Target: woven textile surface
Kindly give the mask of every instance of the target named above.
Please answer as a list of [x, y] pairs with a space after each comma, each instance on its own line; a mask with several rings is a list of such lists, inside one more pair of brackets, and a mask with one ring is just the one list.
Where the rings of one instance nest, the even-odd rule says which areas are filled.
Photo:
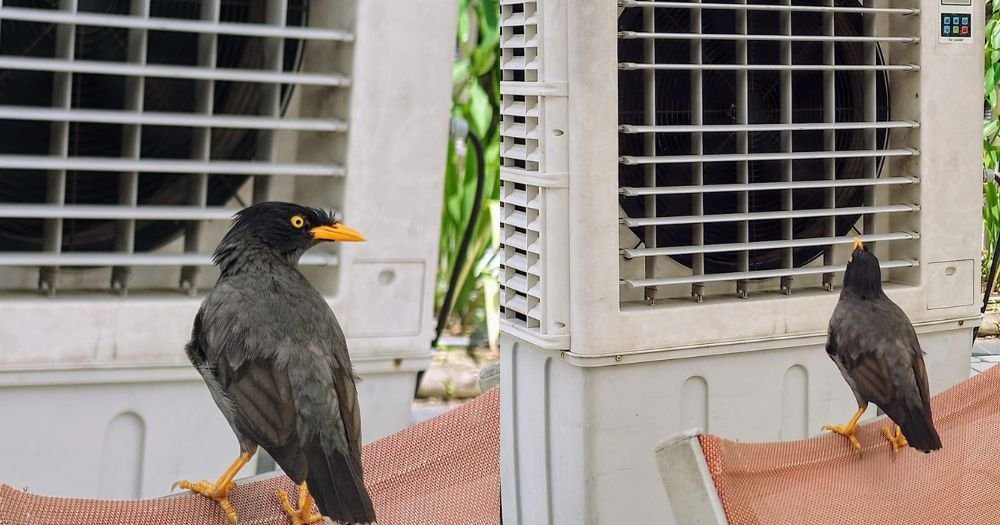
[[[363, 457], [366, 485], [374, 503], [379, 525], [487, 525], [500, 523], [499, 408], [499, 391], [498, 386], [455, 409], [364, 446]], [[188, 493], [174, 497], [130, 501], [57, 498], [33, 494], [0, 483], [0, 525], [160, 525], [164, 524], [207, 525], [228, 525], [228, 520], [215, 503], [203, 497]], [[239, 484], [230, 494], [230, 500], [239, 513], [241, 525], [286, 525], [290, 521], [282, 510], [274, 491], [284, 489], [295, 499], [298, 491], [284, 475]]]
[[[944, 447], [928, 455], [905, 447], [895, 454], [879, 429], [890, 423], [884, 416], [860, 426], [857, 436], [864, 448], [857, 452], [844, 437], [830, 433], [807, 440], [769, 443], [743, 443], [705, 434], [699, 437], [712, 477], [730, 524], [805, 524], [1000, 524], [1000, 366], [996, 366], [933, 397], [932, 414]], [[844, 423], [851, 414], [844, 414], [844, 421], [831, 421], [827, 423]]]

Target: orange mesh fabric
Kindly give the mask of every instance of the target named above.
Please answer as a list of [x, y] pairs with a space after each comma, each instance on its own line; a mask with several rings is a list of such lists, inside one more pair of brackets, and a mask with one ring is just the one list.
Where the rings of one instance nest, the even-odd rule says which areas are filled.
[[[883, 417], [861, 426], [856, 434], [863, 448], [859, 454], [844, 437], [830, 433], [807, 440], [777, 443], [742, 443], [704, 434], [699, 441], [730, 524], [916, 524], [1000, 524], [1000, 367], [995, 367], [935, 396], [931, 406], [944, 449], [927, 454], [907, 448], [895, 455], [880, 430], [888, 421]], [[844, 421], [829, 422], [844, 424], [851, 414], [844, 414]]]
[[[366, 485], [373, 500], [380, 525], [456, 525], [487, 525], [500, 523], [499, 410], [499, 391], [497, 387], [453, 410], [365, 446], [363, 452]], [[190, 493], [175, 497], [128, 501], [72, 499], [41, 496], [0, 484], [0, 525], [79, 525], [228, 524], [228, 520], [214, 502]], [[280, 488], [288, 491], [294, 500], [298, 491], [284, 475], [240, 485], [230, 493], [231, 501], [239, 513], [241, 525], [287, 525], [289, 521], [274, 492]]]

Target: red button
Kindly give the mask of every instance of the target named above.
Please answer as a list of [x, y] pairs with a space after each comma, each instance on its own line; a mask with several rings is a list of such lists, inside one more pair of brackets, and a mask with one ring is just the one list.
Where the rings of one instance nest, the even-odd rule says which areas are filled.
[[969, 27], [967, 26], [963, 26], [962, 29], [962, 34], [968, 34], [969, 32]]

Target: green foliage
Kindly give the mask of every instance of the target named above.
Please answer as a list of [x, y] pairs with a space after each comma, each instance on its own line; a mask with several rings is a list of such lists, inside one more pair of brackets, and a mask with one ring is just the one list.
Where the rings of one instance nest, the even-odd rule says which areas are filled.
[[[998, 107], [998, 95], [1000, 95], [1000, 0], [992, 0], [990, 4], [991, 10], [986, 26], [984, 77], [984, 98], [991, 111], [991, 118], [984, 123], [983, 140], [983, 159], [985, 167], [994, 170], [998, 170], [1000, 158], [1000, 119], [1000, 107]], [[984, 197], [983, 214], [985, 229], [984, 271], [988, 269], [988, 261], [992, 260], [994, 247], [1000, 231], [1000, 197], [996, 184], [988, 183], [984, 185]]]
[[[460, 116], [468, 122], [471, 131], [481, 138], [484, 147], [485, 181], [482, 210], [478, 218], [465, 264], [459, 269], [460, 275], [451, 311], [450, 328], [455, 332], [486, 331], [492, 344], [498, 332], [496, 257], [498, 249], [499, 156], [500, 148], [499, 123], [499, 13], [499, 0], [459, 0], [456, 62], [453, 69], [453, 116]], [[475, 151], [470, 144], [457, 144], [453, 141], [448, 148], [435, 309], [440, 311], [464, 231], [473, 206], [477, 177]]]

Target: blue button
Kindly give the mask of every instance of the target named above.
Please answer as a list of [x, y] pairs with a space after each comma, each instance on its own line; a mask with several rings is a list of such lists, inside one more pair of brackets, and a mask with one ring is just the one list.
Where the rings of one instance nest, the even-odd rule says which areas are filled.
[[969, 23], [969, 18], [968, 16], [964, 16], [963, 18], [962, 16], [962, 22], [960, 22], [964, 25], [968, 25]]
[[944, 26], [943, 31], [944, 34], [950, 34], [950, 26]]
[[943, 23], [945, 25], [950, 25], [951, 23], [951, 17], [949, 16], [944, 16]]

